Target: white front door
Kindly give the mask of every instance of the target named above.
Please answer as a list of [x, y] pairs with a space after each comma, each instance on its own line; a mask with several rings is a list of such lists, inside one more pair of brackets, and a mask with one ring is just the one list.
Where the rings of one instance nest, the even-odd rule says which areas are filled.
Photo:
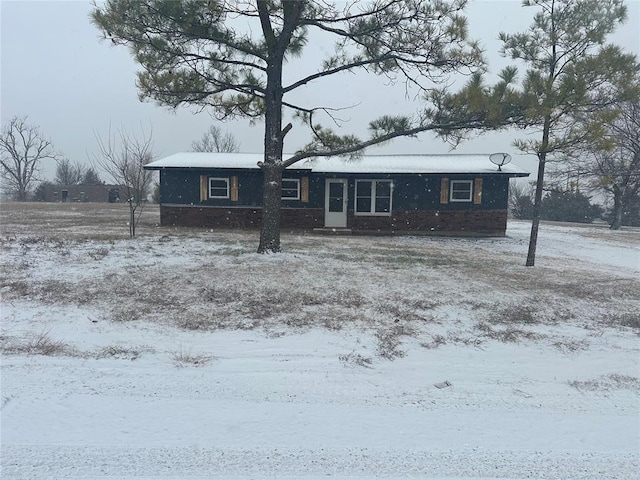
[[325, 190], [325, 227], [340, 228], [346, 228], [347, 224], [347, 179], [326, 179]]

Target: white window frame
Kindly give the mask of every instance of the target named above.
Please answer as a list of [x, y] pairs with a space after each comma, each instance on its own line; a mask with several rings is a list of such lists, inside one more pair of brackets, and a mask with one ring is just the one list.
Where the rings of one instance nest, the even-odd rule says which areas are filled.
[[[473, 201], [473, 180], [450, 180], [449, 187], [449, 202], [465, 202], [469, 203]], [[469, 193], [468, 198], [454, 198], [454, 185], [464, 184], [468, 185], [468, 189]]]
[[[209, 177], [209, 194], [208, 198], [213, 199], [230, 199], [230, 182], [228, 177]], [[216, 195], [212, 195], [212, 181], [224, 181], [226, 185], [226, 193], [224, 196]], [[215, 187], [216, 189], [220, 189], [222, 187]]]
[[[284, 182], [295, 182], [296, 186], [295, 188], [296, 192], [296, 196], [287, 196], [281, 195], [281, 199], [284, 200], [300, 200], [300, 179], [290, 178], [283, 178], [282, 181], [282, 191], [284, 191], [285, 190], [284, 186]], [[292, 188], [287, 188], [286, 190], [291, 191], [295, 190]]]
[[[393, 200], [394, 184], [393, 180], [387, 179], [356, 179], [355, 182], [354, 209], [354, 216], [390, 216], [393, 209]], [[380, 183], [384, 182], [390, 184], [389, 212], [376, 212], [376, 185], [379, 181]], [[363, 211], [358, 211], [358, 184], [361, 182], [371, 182], [371, 211], [361, 212]]]

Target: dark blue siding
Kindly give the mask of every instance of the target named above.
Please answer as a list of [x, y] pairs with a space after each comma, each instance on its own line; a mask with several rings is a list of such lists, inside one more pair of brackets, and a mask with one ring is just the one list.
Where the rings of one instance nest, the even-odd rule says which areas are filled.
[[[409, 174], [398, 175], [386, 174], [312, 174], [308, 171], [292, 170], [286, 172], [283, 178], [309, 178], [309, 189], [308, 202], [304, 203], [300, 200], [282, 200], [283, 208], [324, 208], [325, 178], [348, 178], [348, 209], [352, 211], [354, 207], [355, 180], [378, 179], [390, 179], [394, 181], [393, 204], [393, 211], [440, 210], [507, 210], [509, 177], [505, 176], [489, 175], [457, 175]], [[226, 206], [240, 206], [259, 207], [262, 203], [262, 174], [260, 170], [202, 169], [160, 169], [161, 191], [161, 204]], [[457, 202], [440, 204], [440, 195], [441, 181], [443, 177], [453, 180], [473, 180], [477, 178], [483, 178], [482, 203], [478, 206], [472, 202]], [[218, 199], [200, 200], [200, 175], [216, 177], [238, 177], [238, 202], [227, 199]]]

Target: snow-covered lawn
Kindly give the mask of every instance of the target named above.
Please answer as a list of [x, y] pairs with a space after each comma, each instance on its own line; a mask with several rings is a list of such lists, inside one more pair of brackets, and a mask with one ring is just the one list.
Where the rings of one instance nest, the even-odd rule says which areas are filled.
[[640, 439], [640, 229], [612, 232], [603, 227], [542, 225], [536, 267], [524, 268], [529, 224], [511, 221], [507, 238], [488, 239], [419, 237], [342, 237], [284, 234], [282, 255], [255, 255], [256, 233], [165, 229], [143, 224], [140, 237], [130, 241], [121, 222], [84, 217], [76, 207], [41, 212], [4, 210], [0, 243], [0, 291], [2, 295], [1, 446], [3, 479], [151, 479], [228, 479], [591, 478], [638, 478]]

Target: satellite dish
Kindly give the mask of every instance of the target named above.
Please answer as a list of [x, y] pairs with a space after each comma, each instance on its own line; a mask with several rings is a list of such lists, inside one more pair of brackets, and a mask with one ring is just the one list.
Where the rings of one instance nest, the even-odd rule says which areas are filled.
[[511, 160], [511, 155], [507, 153], [492, 153], [489, 158], [491, 162], [498, 166], [498, 170], [501, 171], [501, 167], [504, 165], [508, 164]]

